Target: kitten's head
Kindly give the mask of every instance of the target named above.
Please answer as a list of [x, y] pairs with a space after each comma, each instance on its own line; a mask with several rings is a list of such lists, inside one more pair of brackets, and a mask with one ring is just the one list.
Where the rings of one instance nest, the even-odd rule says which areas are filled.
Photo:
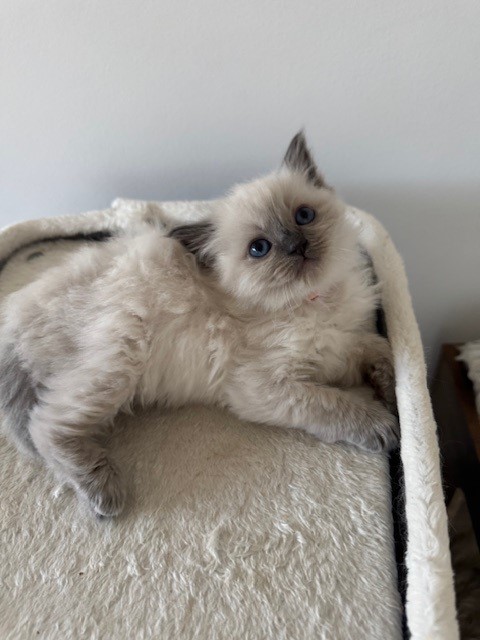
[[221, 284], [227, 291], [248, 306], [257, 306], [270, 311], [298, 305], [312, 293], [325, 291], [333, 282], [338, 271], [352, 247], [351, 232], [345, 220], [344, 207], [324, 181], [316, 166], [307, 146], [304, 135], [301, 131], [291, 141], [279, 171], [252, 182], [236, 186], [226, 198], [219, 202], [214, 214], [208, 221], [176, 228], [169, 233], [196, 255], [200, 263], [215, 270]]

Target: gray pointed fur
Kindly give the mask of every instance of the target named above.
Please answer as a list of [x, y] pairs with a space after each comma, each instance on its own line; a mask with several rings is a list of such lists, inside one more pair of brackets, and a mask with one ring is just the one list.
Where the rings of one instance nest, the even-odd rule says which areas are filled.
[[297, 133], [291, 141], [283, 160], [283, 164], [289, 169], [294, 172], [303, 173], [311, 183], [320, 188], [326, 186], [324, 179], [318, 169], [307, 144], [303, 130]]

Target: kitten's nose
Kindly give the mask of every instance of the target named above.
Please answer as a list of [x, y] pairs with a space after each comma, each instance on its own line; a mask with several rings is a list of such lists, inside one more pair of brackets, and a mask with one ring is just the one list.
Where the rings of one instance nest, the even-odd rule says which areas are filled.
[[289, 242], [287, 246], [287, 253], [290, 255], [300, 255], [304, 257], [308, 246], [308, 241], [303, 238], [301, 239], [296, 239]]

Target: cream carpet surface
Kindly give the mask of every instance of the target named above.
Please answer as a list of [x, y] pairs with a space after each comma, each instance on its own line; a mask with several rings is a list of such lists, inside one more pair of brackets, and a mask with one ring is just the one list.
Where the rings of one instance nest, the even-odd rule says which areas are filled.
[[388, 479], [385, 457], [354, 452], [340, 445], [326, 446], [303, 434], [242, 423], [230, 415], [201, 407], [191, 407], [171, 413], [150, 412], [126, 420], [115, 451], [130, 480], [130, 506], [119, 520], [97, 522], [79, 506], [71, 490], [57, 485], [41, 466], [23, 461], [11, 447], [2, 442], [0, 465], [2, 542], [1, 565], [3, 592], [0, 608], [1, 638], [203, 638], [207, 639], [250, 638], [353, 638], [399, 638], [399, 604], [392, 553]]

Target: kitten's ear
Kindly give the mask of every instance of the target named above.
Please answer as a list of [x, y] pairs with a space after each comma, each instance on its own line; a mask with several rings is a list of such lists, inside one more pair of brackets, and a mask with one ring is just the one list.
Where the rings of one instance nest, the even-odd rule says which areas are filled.
[[295, 135], [290, 144], [284, 157], [282, 165], [294, 172], [302, 173], [306, 176], [307, 180], [319, 188], [324, 187], [329, 188], [322, 175], [319, 171], [312, 156], [307, 144], [303, 130]]
[[199, 263], [207, 267], [213, 265], [214, 257], [209, 249], [209, 244], [214, 231], [214, 225], [209, 222], [200, 222], [193, 224], [180, 226], [173, 229], [168, 233], [168, 237], [178, 240], [187, 250], [195, 255]]

